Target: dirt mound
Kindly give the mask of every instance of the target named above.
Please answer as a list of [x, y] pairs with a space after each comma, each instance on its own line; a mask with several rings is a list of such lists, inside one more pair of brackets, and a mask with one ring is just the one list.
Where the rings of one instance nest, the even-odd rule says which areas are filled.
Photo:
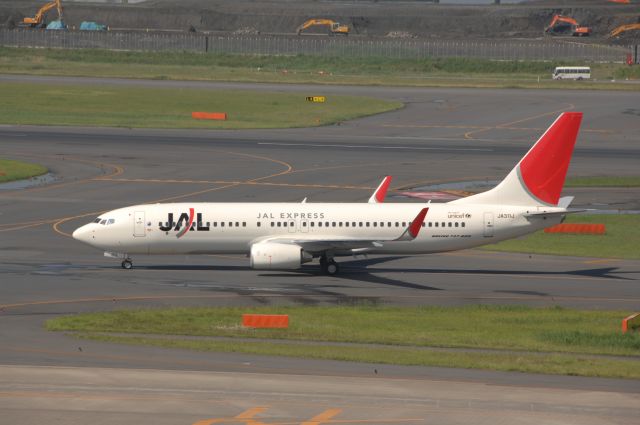
[[[386, 37], [410, 37], [452, 39], [521, 37], [526, 38], [540, 38], [555, 13], [571, 16], [583, 25], [592, 27], [594, 39], [605, 40], [610, 31], [618, 25], [635, 22], [640, 14], [640, 5], [618, 5], [586, 0], [579, 6], [572, 6], [570, 2], [554, 1], [555, 7], [544, 2], [510, 5], [464, 6], [442, 5], [422, 2], [408, 3], [355, 1], [351, 2], [319, 2], [304, 0], [257, 1], [245, 0], [232, 1], [214, 0], [155, 0], [133, 5], [111, 4], [66, 3], [65, 20], [72, 28], [86, 20], [104, 23], [115, 29], [195, 30], [201, 32], [220, 32], [246, 34], [294, 33], [298, 25], [310, 18], [327, 18], [352, 26], [351, 34], [357, 36]], [[19, 21], [24, 16], [33, 15], [43, 3], [17, 0], [0, 2], [0, 24], [8, 25], [9, 21]], [[626, 34], [622, 40], [637, 40], [636, 35]], [[56, 13], [48, 12], [52, 20]], [[317, 33], [327, 34], [325, 30]]]

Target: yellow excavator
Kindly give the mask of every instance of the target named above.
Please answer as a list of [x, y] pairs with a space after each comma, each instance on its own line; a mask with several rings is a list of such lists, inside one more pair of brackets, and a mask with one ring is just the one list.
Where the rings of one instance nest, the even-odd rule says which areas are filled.
[[627, 24], [616, 27], [609, 35], [609, 38], [617, 37], [618, 36], [625, 32], [633, 30], [640, 30], [640, 23], [636, 23], [634, 24]]
[[313, 26], [327, 26], [329, 29], [329, 35], [348, 35], [350, 31], [349, 26], [341, 24], [332, 20], [328, 19], [310, 19], [303, 23], [296, 29], [296, 33], [299, 35], [306, 29]]
[[46, 26], [45, 17], [46, 13], [50, 10], [56, 8], [58, 13], [59, 19], [61, 22], [63, 19], [63, 10], [61, 0], [53, 0], [40, 8], [34, 17], [25, 17], [22, 22], [22, 26], [30, 27], [35, 28], [41, 28]]

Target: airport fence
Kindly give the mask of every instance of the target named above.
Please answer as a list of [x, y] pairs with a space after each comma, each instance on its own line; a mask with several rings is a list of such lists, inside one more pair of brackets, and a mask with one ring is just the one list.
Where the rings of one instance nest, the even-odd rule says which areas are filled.
[[557, 39], [525, 40], [430, 40], [369, 38], [334, 36], [222, 35], [162, 32], [89, 31], [54, 31], [19, 29], [2, 29], [0, 33], [0, 46], [65, 48], [91, 48], [140, 51], [189, 51], [193, 52], [272, 55], [294, 55], [298, 54], [336, 56], [408, 58], [439, 57], [456, 57], [479, 58], [494, 60], [562, 60], [596, 62], [624, 62], [629, 54], [638, 51], [630, 46], [604, 45]]

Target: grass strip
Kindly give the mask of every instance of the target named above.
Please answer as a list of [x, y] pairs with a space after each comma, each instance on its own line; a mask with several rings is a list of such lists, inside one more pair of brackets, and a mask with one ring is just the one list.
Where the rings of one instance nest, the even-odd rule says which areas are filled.
[[497, 61], [463, 58], [437, 58], [399, 59], [384, 57], [361, 58], [348, 56], [341, 57], [302, 55], [285, 56], [276, 55], [205, 54], [186, 52], [125, 52], [90, 49], [37, 49], [0, 47], [0, 73], [18, 74], [187, 80], [295, 83], [384, 85], [451, 87], [485, 87], [603, 89], [640, 90], [640, 84], [611, 83], [612, 80], [640, 79], [640, 70], [620, 64], [590, 64], [594, 81], [551, 81], [551, 73], [556, 65], [579, 65], [583, 63], [524, 61]]
[[262, 342], [202, 341], [174, 339], [115, 336], [88, 333], [79, 335], [80, 338], [109, 342], [203, 351], [236, 353], [304, 358], [348, 361], [384, 364], [450, 367], [476, 369], [598, 377], [640, 379], [640, 361], [631, 359], [609, 358], [595, 358], [571, 354], [553, 354], [547, 355], [524, 353], [513, 354], [448, 352], [433, 352], [407, 347], [360, 347], [338, 346], [315, 346]]
[[504, 241], [497, 244], [484, 246], [483, 249], [495, 251], [532, 253], [539, 254], [607, 258], [634, 259], [640, 259], [640, 215], [629, 214], [621, 215], [568, 215], [565, 223], [601, 223], [606, 225], [606, 235], [556, 234], [545, 233], [541, 231], [520, 238]]
[[640, 187], [640, 176], [592, 176], [590, 177], [578, 177], [568, 178], [565, 183], [565, 187]]
[[47, 168], [41, 165], [14, 160], [0, 159], [0, 183], [25, 179], [37, 176], [42, 175], [48, 172]]
[[[640, 356], [640, 334], [622, 334], [620, 330], [621, 322], [630, 312], [605, 311], [584, 311], [557, 307], [551, 308], [534, 308], [522, 306], [408, 307], [392, 307], [369, 305], [317, 307], [295, 306], [269, 307], [182, 308], [149, 310], [127, 310], [66, 316], [47, 321], [46, 328], [53, 331], [98, 332], [229, 337], [378, 344], [393, 346], [489, 349], [607, 355]], [[242, 313], [289, 314], [291, 326], [287, 329], [244, 329], [239, 324]]]
[[[402, 103], [366, 97], [354, 96], [326, 95], [326, 103], [307, 102], [305, 94], [257, 92], [241, 90], [208, 90], [63, 84], [17, 83], [0, 82], [0, 91], [3, 95], [3, 100], [0, 104], [0, 124], [36, 125], [113, 126], [119, 127], [158, 128], [208, 128], [227, 129], [304, 127], [325, 125], [400, 108]], [[191, 117], [193, 111], [216, 112], [225, 112], [229, 115], [227, 121], [196, 120]], [[308, 95], [322, 95], [315, 92]]]

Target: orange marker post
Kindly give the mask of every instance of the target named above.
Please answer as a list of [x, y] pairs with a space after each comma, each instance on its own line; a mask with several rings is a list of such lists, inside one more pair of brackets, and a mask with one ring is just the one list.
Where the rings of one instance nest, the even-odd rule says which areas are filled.
[[622, 320], [622, 329], [623, 333], [634, 330], [639, 329], [640, 329], [640, 313], [636, 313]]
[[279, 315], [257, 314], [243, 314], [242, 319], [242, 323], [244, 327], [255, 328], [288, 328], [289, 322], [289, 315]]

